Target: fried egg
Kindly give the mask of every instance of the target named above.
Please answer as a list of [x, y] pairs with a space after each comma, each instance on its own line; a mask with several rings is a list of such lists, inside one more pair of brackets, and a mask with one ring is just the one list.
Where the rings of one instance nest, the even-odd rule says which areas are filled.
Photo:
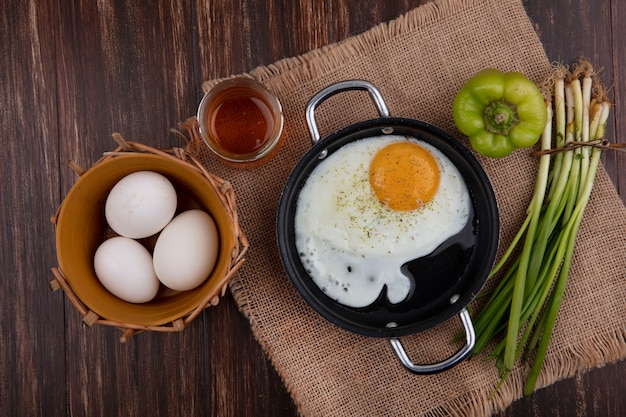
[[471, 202], [467, 187], [457, 167], [437, 148], [423, 141], [410, 137], [385, 135], [352, 141], [331, 154], [313, 170], [300, 191], [296, 205], [295, 222], [296, 245], [302, 264], [316, 285], [331, 298], [349, 307], [365, 307], [376, 301], [385, 287], [387, 300], [394, 305], [407, 299], [412, 289], [412, 282], [401, 270], [402, 265], [411, 260], [426, 256], [448, 239], [462, 231], [469, 219]]

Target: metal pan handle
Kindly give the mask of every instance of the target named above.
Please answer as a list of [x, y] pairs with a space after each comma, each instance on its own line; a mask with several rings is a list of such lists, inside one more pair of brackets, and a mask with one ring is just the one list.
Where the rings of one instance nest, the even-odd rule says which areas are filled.
[[[450, 357], [440, 362], [426, 365], [419, 365], [415, 364], [410, 360], [398, 338], [390, 338], [391, 345], [403, 366], [415, 374], [431, 374], [441, 372], [451, 368], [459, 363], [469, 356], [475, 344], [476, 338], [474, 328], [469, 313], [464, 307], [459, 314], [464, 327], [466, 338], [466, 344], [460, 350]], [[452, 298], [451, 303], [457, 302], [458, 296]], [[387, 327], [395, 327], [396, 323], [390, 323]]]
[[336, 83], [325, 88], [311, 98], [306, 108], [306, 118], [313, 144], [320, 140], [320, 134], [316, 123], [314, 114], [315, 110], [322, 102], [340, 92], [355, 90], [364, 90], [368, 92], [374, 103], [379, 113], [383, 117], [389, 117], [389, 111], [379, 91], [374, 85], [367, 81], [361, 80], [349, 80]]

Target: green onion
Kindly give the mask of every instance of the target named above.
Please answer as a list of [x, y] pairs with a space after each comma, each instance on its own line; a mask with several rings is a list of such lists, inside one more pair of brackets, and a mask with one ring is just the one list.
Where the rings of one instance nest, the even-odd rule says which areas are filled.
[[521, 358], [532, 362], [523, 393], [528, 396], [535, 388], [556, 322], [561, 303], [564, 296], [578, 231], [585, 209], [590, 197], [600, 159], [601, 150], [597, 147], [590, 147], [588, 142], [602, 140], [609, 114], [610, 105], [590, 63], [581, 59], [574, 71], [570, 72], [562, 66], [556, 66], [549, 81], [550, 89], [546, 103], [549, 119], [541, 138], [541, 153], [533, 196], [527, 210], [527, 217], [502, 257], [492, 270], [490, 278], [501, 274], [500, 282], [490, 293], [475, 320], [477, 340], [473, 355], [478, 355], [489, 346], [493, 346], [489, 356], [495, 360], [501, 379], [496, 389], [501, 385]]

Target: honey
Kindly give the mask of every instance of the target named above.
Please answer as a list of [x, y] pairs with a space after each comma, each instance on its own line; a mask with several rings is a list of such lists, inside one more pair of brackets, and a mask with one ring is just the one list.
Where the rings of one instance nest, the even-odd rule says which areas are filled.
[[226, 150], [235, 154], [247, 154], [256, 152], [264, 147], [272, 136], [272, 130], [274, 122], [271, 112], [266, 103], [256, 97], [240, 96], [227, 99], [217, 107], [210, 121], [211, 129], [215, 134], [216, 141]]
[[207, 146], [227, 165], [239, 168], [250, 168], [268, 160], [276, 153], [282, 132], [283, 120], [281, 105], [275, 96], [260, 83], [250, 78], [240, 77], [221, 82], [210, 90], [203, 98], [198, 111], [198, 119], [200, 126], [200, 132]]

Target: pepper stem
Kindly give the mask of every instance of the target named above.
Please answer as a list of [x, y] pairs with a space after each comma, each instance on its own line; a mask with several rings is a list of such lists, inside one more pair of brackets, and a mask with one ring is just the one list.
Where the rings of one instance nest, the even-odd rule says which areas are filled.
[[519, 123], [519, 119], [518, 119], [515, 105], [508, 102], [503, 99], [501, 99], [489, 103], [484, 109], [483, 113], [483, 117], [486, 129], [491, 133], [503, 135], [507, 136], [511, 129]]

